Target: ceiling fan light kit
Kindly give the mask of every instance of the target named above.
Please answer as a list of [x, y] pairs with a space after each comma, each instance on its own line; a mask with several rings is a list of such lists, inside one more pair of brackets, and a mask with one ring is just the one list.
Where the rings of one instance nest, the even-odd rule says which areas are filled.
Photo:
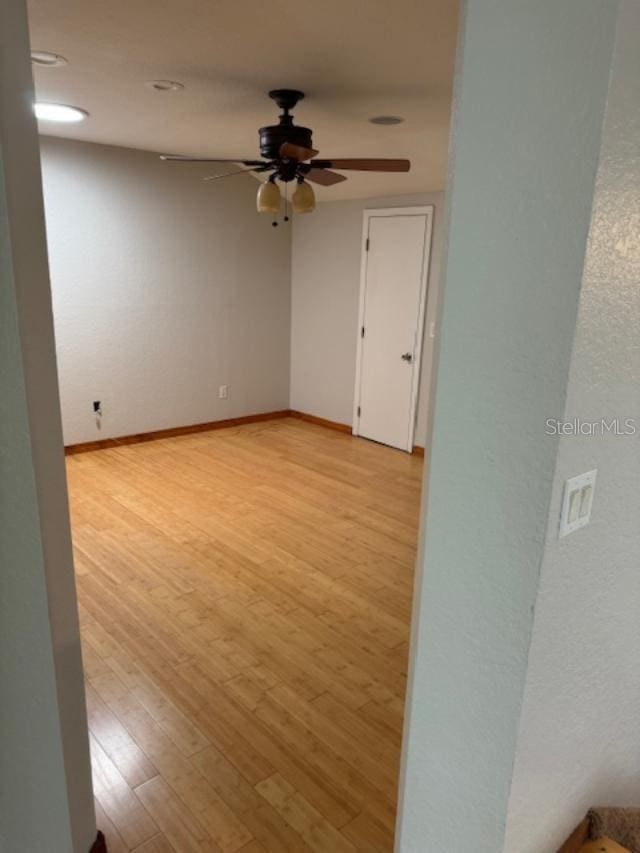
[[217, 162], [238, 163], [250, 168], [206, 178], [210, 180], [247, 171], [271, 173], [267, 181], [258, 188], [256, 205], [259, 213], [279, 214], [281, 200], [276, 180], [287, 184], [296, 180], [296, 188], [292, 196], [292, 206], [295, 213], [306, 213], [315, 210], [315, 194], [308, 181], [325, 186], [329, 186], [347, 180], [346, 176], [337, 173], [332, 169], [389, 172], [409, 172], [410, 162], [404, 159], [344, 158], [332, 158], [314, 159], [319, 152], [313, 148], [311, 129], [295, 125], [290, 112], [305, 95], [301, 91], [288, 89], [274, 89], [268, 94], [282, 110], [277, 124], [265, 126], [259, 129], [259, 143], [262, 160], [199, 158], [168, 155], [161, 155], [161, 160], [183, 162]]
[[258, 213], [263, 213], [275, 215], [279, 214], [281, 200], [280, 193], [274, 179], [270, 177], [267, 181], [260, 184], [257, 194], [256, 204]]
[[291, 200], [293, 210], [296, 214], [300, 214], [312, 212], [315, 208], [315, 195], [312, 186], [302, 179], [299, 179]]

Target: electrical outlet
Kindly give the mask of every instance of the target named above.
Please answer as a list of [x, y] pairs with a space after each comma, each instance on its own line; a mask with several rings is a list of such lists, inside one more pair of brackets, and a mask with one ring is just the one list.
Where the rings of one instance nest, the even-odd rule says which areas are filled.
[[222, 399], [227, 399], [228, 397], [228, 392], [229, 386], [227, 385], [220, 385], [219, 388], [219, 398]]
[[589, 524], [597, 471], [595, 469], [567, 480], [565, 486], [561, 514], [559, 536], [561, 538]]
[[93, 411], [96, 415], [100, 415], [102, 414], [101, 403], [100, 401], [93, 401]]

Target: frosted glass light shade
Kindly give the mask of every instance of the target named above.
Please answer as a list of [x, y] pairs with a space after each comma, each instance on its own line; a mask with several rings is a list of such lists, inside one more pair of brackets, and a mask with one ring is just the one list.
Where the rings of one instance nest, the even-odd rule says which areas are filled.
[[281, 199], [279, 190], [277, 186], [274, 182], [268, 181], [261, 184], [258, 190], [257, 197], [257, 211], [260, 213], [279, 214], [280, 206]]
[[298, 214], [312, 212], [315, 208], [315, 195], [313, 189], [308, 182], [302, 181], [297, 186], [292, 196], [292, 205], [294, 212]]

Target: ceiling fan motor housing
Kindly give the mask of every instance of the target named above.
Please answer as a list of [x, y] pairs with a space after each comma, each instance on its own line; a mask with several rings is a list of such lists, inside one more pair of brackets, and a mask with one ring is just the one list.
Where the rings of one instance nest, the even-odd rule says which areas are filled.
[[[268, 160], [280, 160], [280, 147], [285, 143], [291, 143], [306, 148], [312, 148], [312, 129], [293, 125], [293, 117], [288, 113], [305, 94], [296, 90], [280, 89], [269, 92], [270, 97], [274, 100], [283, 111], [279, 118], [279, 124], [266, 126], [259, 129], [260, 150], [262, 157]], [[297, 163], [292, 163], [292, 169], [287, 171], [286, 164], [281, 168], [279, 178], [283, 180], [294, 180], [296, 173]]]
[[[263, 160], [247, 160], [243, 156], [226, 159], [190, 157], [171, 155], [160, 155], [163, 160], [176, 160], [184, 162], [226, 162], [241, 163], [246, 167], [239, 172], [251, 171], [269, 174], [266, 182], [272, 185], [277, 181], [290, 182], [296, 180], [300, 183], [299, 192], [304, 191], [307, 180], [327, 187], [343, 181], [347, 178], [331, 169], [394, 172], [409, 172], [410, 164], [409, 160], [384, 158], [360, 158], [316, 159], [318, 152], [313, 149], [311, 129], [294, 125], [290, 112], [305, 95], [301, 91], [289, 89], [274, 89], [268, 94], [282, 110], [277, 124], [265, 126], [259, 129], [260, 148]], [[204, 180], [224, 178], [238, 171], [208, 177]], [[275, 187], [261, 187], [261, 192], [270, 193]]]

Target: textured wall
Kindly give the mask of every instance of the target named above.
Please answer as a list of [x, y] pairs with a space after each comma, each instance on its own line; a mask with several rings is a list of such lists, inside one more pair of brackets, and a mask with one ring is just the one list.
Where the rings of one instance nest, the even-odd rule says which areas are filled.
[[[255, 212], [256, 181], [249, 176], [238, 176], [211, 184], [200, 179], [216, 171], [215, 166], [166, 164], [151, 153], [43, 137], [42, 154], [45, 203], [65, 440], [67, 444], [286, 408], [289, 391], [290, 293], [290, 229], [271, 227], [271, 220]], [[92, 411], [92, 400], [103, 401], [102, 429], [98, 431]], [[229, 399], [218, 399], [218, 386], [229, 384]]]
[[37, 131], [32, 110], [33, 97], [25, 4], [16, 0], [0, 5], [0, 281], [0, 739], [0, 849], [5, 853], [87, 853], [96, 836], [90, 773], [88, 741], [64, 467], [52, 319], [39, 174]]
[[415, 442], [424, 446], [434, 341], [427, 335], [431, 323], [435, 320], [443, 228], [443, 193], [425, 193], [416, 195], [321, 203], [313, 215], [299, 217], [294, 220], [292, 261], [291, 408], [343, 423], [351, 424], [354, 398], [363, 211], [368, 208], [434, 205], [434, 215], [428, 302], [417, 416]]
[[458, 69], [449, 200], [450, 210], [440, 349], [425, 526], [425, 551], [415, 599], [413, 649], [397, 849], [403, 853], [496, 853], [503, 849], [505, 824], [535, 598], [545, 537], [558, 440], [543, 437], [544, 418], [562, 414], [585, 254], [618, 3], [585, 0], [473, 0], [465, 5]]
[[[509, 812], [506, 850], [510, 853], [553, 853], [591, 805], [640, 804], [640, 618], [640, 382], [640, 111], [640, 53], [638, 49], [640, 6], [626, 0], [620, 20], [595, 199], [564, 419], [635, 418], [639, 433], [632, 437], [565, 437], [561, 438], [532, 641]], [[564, 479], [596, 467], [598, 471], [591, 525], [558, 541], [558, 520]]]

